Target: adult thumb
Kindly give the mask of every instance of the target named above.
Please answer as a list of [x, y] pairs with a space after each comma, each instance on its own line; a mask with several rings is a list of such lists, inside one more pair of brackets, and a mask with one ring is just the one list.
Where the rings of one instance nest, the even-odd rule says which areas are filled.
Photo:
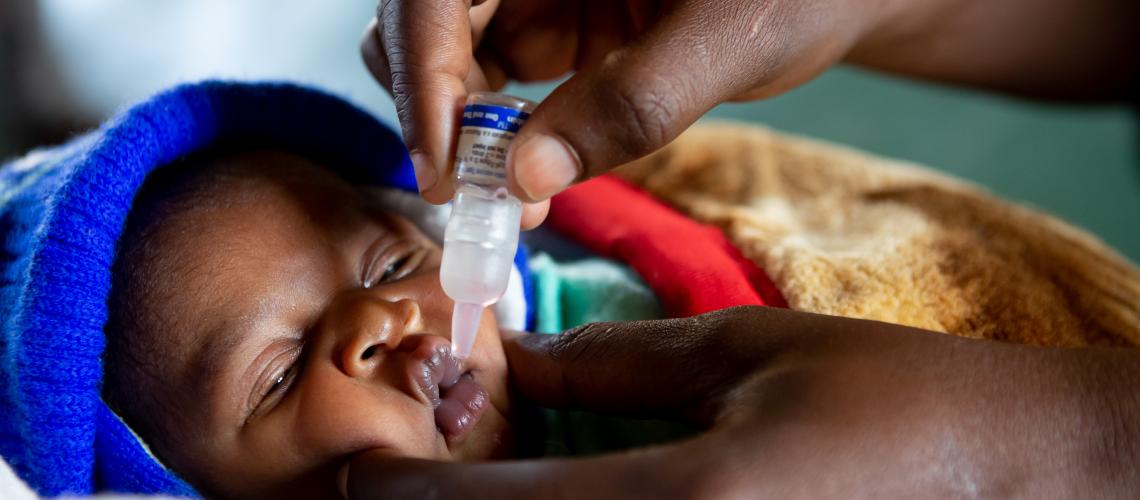
[[508, 181], [511, 190], [524, 201], [532, 202], [547, 199], [576, 181], [587, 179], [650, 153], [664, 146], [710, 109], [731, 95], [732, 81], [724, 81], [726, 71], [712, 71], [709, 66], [726, 63], [708, 43], [692, 44], [691, 37], [682, 36], [705, 28], [687, 26], [692, 18], [676, 13], [667, 17], [639, 40], [607, 55], [600, 63], [584, 69], [559, 86], [538, 107], [513, 141], [508, 157]]

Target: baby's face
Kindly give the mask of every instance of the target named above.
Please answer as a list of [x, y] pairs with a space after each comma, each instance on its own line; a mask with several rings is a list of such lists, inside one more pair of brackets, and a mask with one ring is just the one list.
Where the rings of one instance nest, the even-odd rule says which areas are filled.
[[165, 390], [156, 395], [171, 412], [160, 420], [178, 445], [157, 451], [173, 468], [208, 495], [247, 498], [314, 498], [336, 496], [335, 475], [348, 457], [363, 450], [386, 449], [396, 455], [441, 459], [476, 459], [499, 455], [508, 447], [506, 366], [495, 318], [485, 313], [473, 354], [461, 368], [447, 355], [452, 301], [443, 294], [438, 279], [441, 250], [408, 221], [378, 208], [364, 195], [333, 174], [298, 157], [272, 152], [253, 152], [229, 156], [219, 161], [254, 163], [273, 174], [231, 177], [211, 193], [224, 201], [189, 210], [161, 228], [155, 240], [166, 271], [148, 304], [148, 312], [160, 315], [170, 330], [150, 333], [150, 340], [162, 353]]

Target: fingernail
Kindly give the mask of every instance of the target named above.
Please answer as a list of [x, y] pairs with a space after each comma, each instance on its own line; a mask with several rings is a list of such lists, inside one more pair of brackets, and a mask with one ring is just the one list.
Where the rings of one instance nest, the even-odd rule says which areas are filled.
[[346, 462], [339, 470], [337, 474], [337, 484], [339, 492], [343, 499], [348, 499], [347, 485], [348, 479], [349, 466]]
[[537, 201], [547, 199], [566, 188], [579, 176], [581, 169], [578, 159], [563, 141], [547, 135], [539, 134], [528, 138], [513, 151], [511, 162], [516, 183], [531, 199]]
[[426, 154], [416, 151], [411, 153], [411, 159], [413, 166], [418, 189], [421, 193], [430, 189], [436, 184], [438, 177], [434, 166]]

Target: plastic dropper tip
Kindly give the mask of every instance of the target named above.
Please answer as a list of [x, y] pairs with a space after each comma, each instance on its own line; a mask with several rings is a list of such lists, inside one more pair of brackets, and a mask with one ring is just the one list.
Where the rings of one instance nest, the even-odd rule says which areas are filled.
[[478, 304], [456, 303], [453, 311], [451, 339], [452, 354], [464, 360], [470, 356], [483, 312], [484, 306]]

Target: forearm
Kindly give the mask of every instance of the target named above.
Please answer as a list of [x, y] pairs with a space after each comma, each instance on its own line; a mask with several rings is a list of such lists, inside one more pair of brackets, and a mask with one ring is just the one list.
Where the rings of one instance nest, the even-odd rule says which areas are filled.
[[[951, 492], [1028, 498], [1140, 498], [1140, 392], [1140, 350], [1123, 348], [1055, 349], [960, 338], [887, 323], [774, 310], [739, 319], [759, 330], [784, 332], [788, 335], [756, 335], [742, 339], [749, 346], [731, 346], [728, 352], [771, 352], [773, 341], [791, 346], [777, 349], [788, 357], [775, 363], [784, 371], [804, 359], [832, 367], [838, 375], [828, 379], [851, 385], [843, 391], [874, 394], [876, 410], [883, 413], [871, 420], [915, 437], [900, 475], [924, 476]], [[844, 394], [832, 393], [822, 399], [843, 398]], [[835, 386], [821, 385], [829, 392]]]
[[[1046, 373], [1045, 380], [1028, 384], [1034, 395], [1043, 403], [1040, 411], [1034, 412], [1031, 406], [1034, 400], [1026, 397], [1024, 405], [1029, 428], [1038, 427], [1040, 434], [1029, 442], [1031, 456], [1023, 457], [1026, 467], [1037, 467], [1041, 491], [1067, 491], [1077, 496], [1136, 498], [1140, 495], [1140, 399], [1140, 351], [1129, 349], [1107, 349], [1091, 348], [1053, 351], [1037, 360], [1042, 370], [1055, 369]], [[1047, 474], [1049, 464], [1059, 466], [1056, 474]]]
[[[939, 424], [958, 440], [955, 445], [960, 461], [948, 460], [947, 470], [972, 471], [982, 491], [1008, 497], [1031, 498], [1138, 498], [1140, 492], [1140, 423], [1140, 351], [1126, 348], [1086, 348], [1066, 349], [1044, 348], [975, 340], [953, 339], [957, 345], [941, 349], [941, 359], [926, 357], [913, 360], [934, 368], [925, 374], [924, 385], [936, 391], [947, 391], [941, 397], [954, 406], [937, 413], [951, 416]], [[950, 485], [960, 478], [952, 474], [945, 478]], [[932, 439], [932, 446], [942, 446]]]
[[[921, 331], [893, 325], [879, 328], [887, 337], [901, 335], [921, 337], [916, 345], [901, 345], [890, 357], [911, 362], [920, 385], [936, 392], [946, 391], [942, 396], [953, 408], [934, 413], [952, 416], [940, 424], [958, 438], [964, 462], [945, 466], [963, 465], [960, 471], [979, 471], [980, 487], [1003, 496], [1030, 498], [1138, 498], [1140, 492], [1140, 401], [1140, 350], [1125, 348], [1043, 348], [990, 341], [947, 338], [943, 334], [923, 335]], [[943, 346], [924, 350], [923, 344]], [[933, 447], [943, 445], [931, 439]]]
[[931, 79], [978, 86], [1038, 97], [1096, 100], [1134, 98], [1140, 73], [1140, 30], [1134, 29], [1140, 18], [1140, 3], [1130, 0], [884, 0], [871, 2], [868, 8], [879, 14], [870, 30], [848, 55], [849, 62], [885, 71]]

